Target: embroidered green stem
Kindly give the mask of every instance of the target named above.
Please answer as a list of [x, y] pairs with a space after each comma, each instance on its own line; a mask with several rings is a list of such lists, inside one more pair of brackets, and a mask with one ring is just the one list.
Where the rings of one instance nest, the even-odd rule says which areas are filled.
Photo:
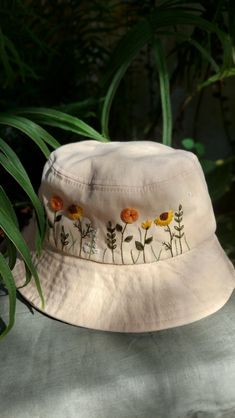
[[117, 226], [112, 227], [112, 223], [113, 222], [109, 221], [106, 227], [107, 231], [106, 238], [106, 242], [108, 247], [111, 251], [112, 256], [112, 260], [113, 264], [115, 263], [114, 258], [114, 251], [116, 248], [117, 247], [116, 242], [116, 230]]
[[69, 244], [68, 238], [69, 236], [69, 233], [65, 233], [65, 230], [63, 224], [62, 226], [60, 236], [61, 241], [62, 251], [65, 249], [63, 248]]
[[121, 232], [121, 243], [120, 248], [121, 254], [122, 264], [126, 264], [124, 263], [123, 250], [123, 239], [124, 233], [126, 229], [127, 225], [127, 222]]
[[78, 229], [80, 233], [80, 240], [79, 253], [79, 257], [81, 257], [82, 246], [83, 238], [83, 233], [81, 219], [79, 218], [76, 224], [74, 224]]
[[174, 236], [174, 235], [171, 230], [169, 226], [170, 225], [167, 225], [166, 230], [169, 233], [170, 237], [170, 242], [168, 243], [163, 243], [166, 247], [166, 248], [170, 250], [171, 256], [174, 257], [173, 253], [172, 244]]
[[186, 239], [185, 233], [184, 235], [184, 240], [187, 247], [189, 251], [190, 249], [190, 248]]
[[146, 228], [144, 236], [143, 251], [143, 260], [145, 264], [146, 262], [145, 251], [145, 247], [147, 235], [147, 231], [148, 231]]
[[107, 250], [107, 248], [105, 248], [103, 253], [102, 262], [104, 263], [105, 254]]
[[177, 234], [175, 234], [175, 237], [178, 238], [180, 247], [180, 252], [182, 255], [183, 250], [182, 246], [182, 242], [181, 240], [184, 235], [184, 232], [181, 231], [184, 229], [184, 225], [181, 224], [183, 217], [183, 213], [182, 206], [180, 203], [178, 211], [179, 212], [175, 212], [175, 222], [178, 224], [174, 226], [174, 227], [177, 232]]
[[55, 228], [56, 222], [57, 213], [55, 210], [54, 214], [53, 229], [53, 235], [55, 246], [57, 247], [56, 232], [56, 226]]

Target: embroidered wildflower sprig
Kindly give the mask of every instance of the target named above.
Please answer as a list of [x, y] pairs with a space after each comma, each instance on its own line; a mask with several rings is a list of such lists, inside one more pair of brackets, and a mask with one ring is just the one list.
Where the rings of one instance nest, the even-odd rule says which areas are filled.
[[124, 234], [126, 230], [128, 224], [132, 224], [138, 220], [139, 215], [138, 211], [134, 208], [126, 208], [121, 211], [120, 216], [121, 220], [124, 222], [124, 226], [121, 225], [117, 223], [116, 226], [116, 230], [121, 233], [121, 241], [120, 248], [122, 264], [126, 264], [124, 263], [123, 248], [123, 244], [124, 242], [128, 243], [133, 239], [133, 235], [129, 235], [124, 238]]
[[173, 253], [173, 246], [174, 232], [172, 232], [170, 227], [169, 225], [172, 221], [174, 214], [174, 213], [171, 209], [170, 211], [161, 213], [159, 217], [154, 220], [154, 223], [158, 226], [162, 227], [166, 226], [165, 231], [169, 233], [169, 241], [167, 242], [163, 241], [162, 243], [167, 251], [169, 250], [171, 254], [172, 258], [174, 256]]
[[64, 204], [62, 198], [56, 195], [53, 195], [50, 200], [49, 204], [51, 209], [54, 213], [54, 217], [53, 222], [52, 224], [48, 219], [48, 226], [51, 228], [53, 228], [53, 236], [55, 245], [57, 248], [56, 229], [56, 223], [60, 221], [62, 217], [62, 216], [60, 213], [58, 216], [58, 212], [63, 210]]
[[152, 220], [147, 220], [143, 222], [142, 222], [141, 226], [145, 231], [143, 242], [142, 244], [141, 240], [142, 242], [142, 238], [140, 241], [135, 241], [135, 245], [137, 250], [142, 252], [143, 254], [143, 259], [144, 263], [146, 263], [145, 246], [150, 244], [152, 242], [153, 238], [153, 236], [147, 238], [147, 233], [149, 229], [152, 225]]
[[116, 226], [112, 226], [112, 222], [110, 220], [106, 226], [107, 231], [106, 235], [106, 239], [107, 247], [111, 250], [112, 254], [112, 260], [114, 264], [114, 250], [115, 250], [117, 246], [116, 241], [116, 236], [115, 229], [116, 231]]
[[[137, 227], [133, 229], [132, 224], [137, 223], [140, 215], [138, 210], [131, 207], [127, 207], [121, 210], [120, 215], [121, 222], [115, 224], [110, 221], [106, 224], [106, 235], [105, 240], [107, 247], [103, 250], [102, 262], [104, 262], [106, 251], [110, 250], [113, 264], [118, 263], [127, 264], [127, 253], [124, 249], [126, 244], [130, 245], [130, 254], [133, 264], [138, 263], [141, 258], [145, 264], [151, 254], [150, 261], [154, 260], [159, 261], [163, 249], [170, 252], [171, 258], [183, 253], [185, 248], [190, 249], [185, 236], [183, 220], [183, 211], [182, 204], [179, 204], [177, 211], [169, 210], [161, 213], [158, 217], [142, 221]], [[53, 222], [48, 219], [48, 231], [52, 229], [54, 242], [57, 247], [58, 236], [60, 240], [62, 252], [66, 247], [66, 251], [75, 253], [78, 246], [79, 257], [84, 257], [88, 259], [99, 253], [99, 248], [97, 245], [97, 231], [89, 219], [85, 217], [83, 208], [78, 203], [73, 203], [66, 207], [60, 196], [53, 195], [49, 201], [49, 206], [54, 216]], [[149, 230], [154, 224], [158, 227], [162, 228], [168, 235], [168, 240], [163, 240], [160, 249], [153, 240], [155, 234], [149, 234]], [[59, 234], [57, 232], [62, 216], [72, 221], [72, 225], [79, 232], [73, 235], [73, 230], [65, 224], [60, 226]], [[133, 240], [134, 234], [129, 233], [129, 227], [134, 231], [138, 229], [139, 233], [139, 238]], [[115, 251], [120, 244], [120, 253]], [[150, 250], [146, 250], [149, 245]]]
[[62, 251], [65, 249], [63, 248], [69, 244], [68, 236], [69, 238], [69, 233], [65, 233], [65, 230], [63, 225], [62, 224], [60, 236], [61, 241]]

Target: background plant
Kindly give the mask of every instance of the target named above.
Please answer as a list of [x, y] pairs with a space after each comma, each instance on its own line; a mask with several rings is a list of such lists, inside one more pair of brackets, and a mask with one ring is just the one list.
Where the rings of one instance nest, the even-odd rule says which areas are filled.
[[[230, 128], [228, 98], [226, 92], [226, 83], [234, 74], [235, 6], [232, 0], [212, 0], [188, 2], [180, 0], [142, 1], [131, 0], [123, 2], [93, 0], [89, 2], [72, 0], [43, 0], [36, 2], [29, 0], [2, 0], [0, 7], [0, 164], [1, 168], [0, 207], [1, 246], [0, 267], [1, 282], [9, 296], [9, 325], [1, 327], [4, 336], [14, 324], [16, 290], [11, 272], [16, 261], [16, 251], [20, 252], [25, 262], [27, 275], [26, 285], [33, 275], [43, 302], [39, 281], [27, 247], [20, 232], [34, 208], [38, 224], [37, 249], [39, 253], [45, 230], [45, 221], [42, 207], [36, 192], [40, 182], [42, 168], [51, 150], [64, 143], [89, 138], [104, 141], [111, 139], [142, 139], [161, 140], [166, 144], [191, 150], [197, 154], [204, 168], [217, 217], [219, 237], [231, 258], [235, 259], [235, 237], [234, 206], [231, 197], [234, 191], [234, 134]], [[225, 155], [211, 159], [210, 152], [198, 136], [197, 129], [200, 112], [204, 105], [205, 95], [207, 91], [212, 91], [213, 99], [219, 103], [225, 135], [223, 140], [227, 150]], [[186, 115], [191, 108], [195, 109], [192, 127], [185, 137], [183, 126]], [[180, 87], [184, 92], [178, 107], [174, 103], [174, 91]]]

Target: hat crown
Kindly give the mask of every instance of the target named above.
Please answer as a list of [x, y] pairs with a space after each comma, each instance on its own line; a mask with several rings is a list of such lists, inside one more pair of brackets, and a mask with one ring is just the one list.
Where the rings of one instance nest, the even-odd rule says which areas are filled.
[[120, 264], [133, 264], [155, 262], [180, 255], [198, 245], [213, 234], [215, 230], [215, 220], [203, 172], [196, 156], [190, 152], [175, 149], [150, 141], [138, 141], [101, 143], [97, 141], [84, 141], [63, 146], [52, 153], [44, 168], [40, 190], [48, 220], [47, 243], [57, 251], [61, 251], [78, 257], [103, 263]]

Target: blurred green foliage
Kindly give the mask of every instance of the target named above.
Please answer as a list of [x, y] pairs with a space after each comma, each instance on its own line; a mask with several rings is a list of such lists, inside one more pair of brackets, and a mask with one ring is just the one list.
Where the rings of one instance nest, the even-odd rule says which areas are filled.
[[[227, 80], [235, 75], [234, 57], [235, 31], [235, 4], [233, 0], [199, 0], [190, 2], [179, 0], [128, 0], [124, 1], [86, 0], [1, 0], [0, 9], [0, 137], [4, 138], [0, 141], [1, 199], [0, 226], [9, 225], [9, 235], [1, 234], [0, 240], [5, 244], [5, 259], [1, 258], [0, 265], [8, 281], [6, 285], [11, 299], [10, 326], [13, 325], [15, 290], [12, 284], [11, 270], [19, 244], [21, 226], [26, 223], [33, 207], [38, 211], [39, 231], [43, 229], [43, 220], [34, 194], [39, 185], [43, 165], [50, 150], [61, 144], [87, 138], [120, 140], [145, 139], [155, 140], [194, 152], [200, 160], [206, 176], [218, 223], [218, 234], [223, 246], [233, 261], [235, 261], [235, 233], [234, 164], [235, 136], [229, 125], [229, 103], [225, 89]], [[205, 90], [212, 92], [212, 99], [218, 102], [224, 134], [222, 138], [226, 152], [212, 160], [210, 150], [198, 135], [196, 128], [204, 103]], [[187, 113], [191, 108], [195, 108], [191, 132], [185, 138], [182, 127]], [[183, 93], [180, 106], [174, 107], [174, 91], [180, 88]], [[26, 249], [21, 248], [25, 253], [25, 261], [30, 274], [34, 274]], [[14, 209], [20, 225], [16, 225], [11, 205]]]

